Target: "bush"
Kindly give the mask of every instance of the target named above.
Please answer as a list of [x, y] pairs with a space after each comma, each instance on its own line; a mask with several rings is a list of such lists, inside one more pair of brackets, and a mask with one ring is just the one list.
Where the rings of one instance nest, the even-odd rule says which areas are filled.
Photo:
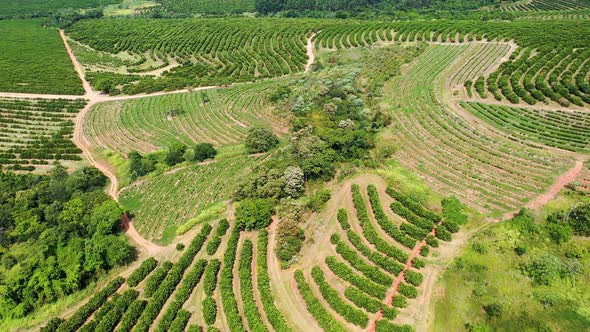
[[438, 227], [436, 230], [436, 234], [435, 234], [438, 239], [448, 242], [451, 241], [452, 237], [451, 233], [445, 228], [443, 227]]
[[326, 280], [322, 270], [318, 266], [312, 267], [312, 277], [318, 286], [323, 298], [327, 301], [331, 308], [335, 310], [340, 315], [345, 318], [348, 322], [365, 328], [368, 323], [368, 316], [362, 311], [355, 307], [351, 306], [341, 299], [338, 293]]
[[194, 154], [194, 161], [200, 162], [204, 161], [208, 159], [213, 159], [217, 155], [217, 151], [212, 144], [208, 143], [199, 143], [193, 148]]
[[326, 189], [322, 189], [317, 191], [317, 192], [310, 196], [307, 204], [310, 209], [314, 212], [320, 212], [325, 206], [326, 202], [330, 199], [331, 195], [331, 194], [330, 190]]
[[217, 227], [216, 231], [213, 237], [208, 241], [206, 249], [208, 255], [214, 255], [217, 251], [221, 242], [223, 237], [227, 231], [229, 227], [229, 221], [226, 219], [221, 219]]
[[177, 312], [176, 317], [172, 323], [170, 325], [170, 329], [167, 331], [172, 332], [184, 332], [186, 326], [192, 314], [185, 310], [181, 309]]
[[236, 226], [239, 230], [251, 230], [265, 228], [270, 224], [272, 216], [274, 212], [274, 201], [270, 199], [246, 199], [240, 202], [235, 212]]
[[408, 298], [416, 298], [418, 294], [418, 293], [417, 289], [413, 286], [407, 284], [401, 283], [400, 283], [398, 287], [398, 292]]
[[57, 317], [50, 319], [47, 324], [40, 329], [40, 332], [52, 332], [56, 331], [60, 324], [61, 324], [65, 321], [61, 318]]
[[342, 229], [346, 231], [350, 229], [350, 225], [348, 219], [348, 214], [346, 210], [347, 209], [339, 209], [337, 213], [337, 219], [339, 222], [342, 228]]
[[212, 325], [215, 323], [217, 312], [217, 306], [215, 300], [211, 297], [209, 296], [203, 300], [202, 305], [202, 310], [204, 322], [208, 325]]
[[154, 270], [158, 263], [157, 260], [151, 257], [142, 262], [142, 264], [131, 274], [127, 280], [128, 287], [134, 287], [138, 284], [145, 279], [150, 272]]
[[383, 269], [391, 273], [396, 275], [403, 271], [404, 266], [393, 259], [378, 252], [374, 251], [364, 244], [362, 238], [358, 234], [351, 230], [347, 232], [348, 239], [353, 245], [361, 254], [369, 259], [369, 260]]
[[489, 319], [501, 317], [503, 312], [503, 308], [501, 304], [497, 303], [490, 303], [492, 304], [484, 305], [483, 308], [485, 312]]
[[185, 245], [182, 243], [177, 243], [176, 246], [176, 250], [179, 251], [183, 251], [185, 249]]
[[378, 332], [415, 332], [415, 328], [409, 325], [398, 325], [390, 322], [386, 320], [381, 319], [376, 322], [376, 326], [375, 331]]
[[175, 143], [170, 146], [169, 147], [167, 151], [164, 159], [166, 164], [169, 166], [173, 166], [177, 164], [182, 162], [187, 148], [186, 146], [180, 143]]
[[217, 285], [217, 278], [221, 265], [220, 260], [216, 259], [212, 259], [209, 263], [205, 271], [204, 282], [204, 291], [207, 296], [212, 297]]
[[404, 280], [410, 284], [416, 286], [420, 286], [423, 281], [423, 275], [419, 273], [408, 269], [407, 271], [406, 269], [404, 276]]
[[403, 308], [407, 307], [407, 299], [402, 296], [395, 296], [392, 301], [392, 306], [399, 308]]
[[270, 129], [262, 127], [254, 127], [249, 129], [248, 133], [245, 140], [245, 146], [248, 153], [257, 153], [266, 152], [277, 146], [279, 142], [278, 138], [276, 137]]
[[306, 281], [302, 271], [297, 269], [294, 274], [298, 289], [306, 304], [308, 310], [316, 320], [323, 330], [333, 332], [345, 332], [348, 330], [332, 317], [330, 313], [326, 311], [322, 304], [315, 296], [310, 286]]

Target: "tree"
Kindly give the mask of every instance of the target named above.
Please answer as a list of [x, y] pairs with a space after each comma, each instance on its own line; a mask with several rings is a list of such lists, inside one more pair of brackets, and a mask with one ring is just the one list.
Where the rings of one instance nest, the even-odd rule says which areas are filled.
[[303, 194], [305, 190], [305, 186], [304, 173], [299, 167], [295, 166], [290, 166], [284, 171], [283, 177], [285, 181], [285, 185], [284, 190], [287, 195], [293, 198], [298, 198]]
[[201, 162], [208, 159], [212, 159], [217, 155], [217, 151], [211, 143], [198, 143], [194, 148], [194, 160], [198, 162]]
[[121, 222], [121, 216], [123, 215], [123, 211], [119, 207], [116, 202], [112, 200], [109, 200], [94, 208], [91, 215], [91, 227], [95, 228], [95, 234], [102, 235], [106, 235], [113, 234], [117, 229]]
[[568, 222], [573, 229], [575, 234], [585, 236], [590, 236], [590, 204], [587, 204], [575, 207], [571, 211], [569, 215]]
[[250, 128], [247, 136], [245, 140], [245, 146], [248, 153], [257, 153], [266, 152], [277, 146], [279, 142], [278, 138], [276, 137], [270, 129], [262, 127], [254, 127]]
[[246, 199], [239, 203], [235, 213], [236, 221], [236, 227], [241, 230], [249, 230], [260, 229], [266, 227], [270, 224], [272, 215], [274, 212], [274, 201], [270, 199]]
[[169, 147], [167, 153], [165, 157], [165, 161], [168, 166], [173, 166], [183, 161], [184, 154], [186, 151], [187, 147], [181, 143], [175, 143], [170, 146]]
[[136, 151], [131, 151], [128, 156], [129, 160], [130, 160], [129, 164], [130, 172], [131, 179], [134, 180], [146, 174], [143, 161], [143, 157]]

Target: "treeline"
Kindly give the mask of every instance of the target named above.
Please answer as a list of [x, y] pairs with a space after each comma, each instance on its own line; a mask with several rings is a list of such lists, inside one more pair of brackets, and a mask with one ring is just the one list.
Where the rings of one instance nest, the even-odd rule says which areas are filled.
[[289, 11], [293, 12], [293, 14], [317, 11], [340, 12], [344, 15], [348, 14], [353, 15], [357, 12], [381, 10], [379, 11], [403, 10], [407, 11], [412, 10], [417, 10], [434, 9], [441, 10], [460, 9], [465, 10], [476, 9], [483, 6], [499, 3], [499, 1], [493, 0], [464, 0], [450, 1], [436, 0], [432, 1], [426, 0], [403, 0], [399, 1], [387, 0], [315, 0], [311, 1], [307, 0], [256, 0], [256, 9], [260, 14], [265, 14]]
[[27, 174], [0, 173], [0, 299], [0, 319], [24, 317], [34, 309], [44, 304], [53, 302], [86, 286], [111, 269], [129, 262], [133, 256], [132, 248], [121, 234], [120, 222], [123, 211], [103, 191], [107, 179], [95, 168], [82, 168], [69, 175], [64, 167], [58, 165], [46, 176]]

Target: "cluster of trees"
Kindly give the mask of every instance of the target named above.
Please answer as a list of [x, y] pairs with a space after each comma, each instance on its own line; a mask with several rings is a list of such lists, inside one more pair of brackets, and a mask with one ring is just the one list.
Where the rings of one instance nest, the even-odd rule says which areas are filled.
[[197, 143], [192, 149], [184, 144], [178, 142], [171, 144], [164, 152], [158, 152], [142, 155], [136, 151], [132, 151], [128, 154], [129, 164], [129, 175], [132, 181], [156, 170], [161, 165], [164, 167], [171, 167], [183, 162], [202, 162], [208, 159], [213, 159], [217, 155], [217, 151], [211, 143]]
[[58, 165], [46, 176], [24, 174], [0, 173], [0, 244], [0, 272], [0, 318], [23, 317], [38, 306], [55, 301], [84, 287], [113, 268], [128, 263], [133, 257], [133, 249], [120, 234], [123, 211], [103, 191], [107, 179], [95, 168], [82, 168], [69, 175], [64, 167]]

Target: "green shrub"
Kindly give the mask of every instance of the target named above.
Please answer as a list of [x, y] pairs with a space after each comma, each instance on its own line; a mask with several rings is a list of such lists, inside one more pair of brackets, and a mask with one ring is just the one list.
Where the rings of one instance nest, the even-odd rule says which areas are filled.
[[235, 211], [236, 223], [236, 227], [240, 230], [249, 230], [260, 229], [266, 227], [270, 224], [272, 215], [274, 212], [274, 202], [270, 199], [246, 199], [241, 201]]
[[413, 286], [407, 284], [401, 283], [400, 283], [398, 287], [398, 292], [408, 298], [416, 298], [418, 294], [418, 293], [417, 289]]
[[215, 300], [210, 296], [209, 296], [202, 301], [202, 310], [204, 322], [208, 325], [212, 325], [215, 323], [217, 312], [217, 306]]
[[348, 330], [343, 326], [330, 315], [322, 305], [322, 304], [315, 296], [310, 286], [306, 281], [302, 271], [297, 269], [294, 274], [298, 289], [306, 304], [308, 310], [316, 320], [323, 330], [333, 332], [345, 332]]
[[245, 240], [243, 243], [239, 263], [240, 290], [243, 304], [244, 314], [248, 322], [250, 329], [254, 331], [265, 331], [267, 330], [258, 311], [254, 295], [254, 291], [252, 283], [252, 270], [253, 248], [253, 243], [249, 240]]
[[173, 266], [172, 262], [166, 261], [161, 264], [159, 268], [154, 271], [146, 281], [143, 296], [148, 298], [151, 297], [161, 283], [165, 278], [168, 273]]
[[328, 256], [325, 261], [330, 270], [337, 276], [344, 280], [349, 282], [367, 294], [373, 297], [380, 299], [384, 299], [386, 294], [387, 288], [383, 285], [378, 284], [363, 276], [356, 273], [347, 265], [339, 261], [333, 256]]
[[208, 159], [212, 159], [217, 155], [217, 151], [211, 143], [199, 143], [193, 148], [194, 154], [194, 161], [201, 162]]
[[277, 146], [279, 142], [278, 138], [274, 134], [270, 129], [262, 127], [254, 127], [250, 128], [246, 137], [244, 144], [248, 153], [257, 153], [266, 152]]
[[221, 265], [220, 260], [216, 259], [212, 259], [209, 263], [205, 271], [204, 280], [204, 291], [207, 296], [212, 296], [216, 288], [217, 284], [217, 278]]
[[146, 278], [149, 273], [154, 270], [157, 265], [157, 260], [151, 257], [143, 261], [141, 265], [131, 274], [127, 280], [127, 284], [131, 287], [134, 287]]
[[378, 312], [380, 310], [382, 311], [383, 317], [393, 320], [397, 315], [397, 310], [393, 308], [387, 306], [380, 301], [366, 294], [360, 290], [351, 286], [346, 289], [344, 294], [346, 298], [347, 298], [357, 306], [363, 308], [369, 312], [374, 313]]

